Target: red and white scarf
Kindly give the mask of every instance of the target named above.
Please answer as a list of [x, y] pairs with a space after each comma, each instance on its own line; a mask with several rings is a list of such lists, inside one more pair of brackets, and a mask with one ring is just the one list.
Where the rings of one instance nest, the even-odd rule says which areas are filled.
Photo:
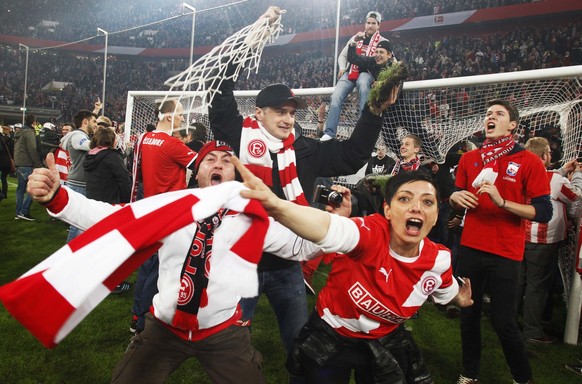
[[487, 181], [491, 183], [494, 183], [499, 172], [498, 159], [506, 155], [512, 151], [515, 145], [515, 142], [512, 135], [509, 135], [496, 140], [486, 139], [483, 144], [479, 149], [484, 167], [471, 185], [475, 188], [479, 188], [483, 182]]
[[392, 170], [391, 175], [392, 176], [396, 175], [397, 174], [401, 171], [411, 171], [418, 170], [421, 164], [420, 158], [417, 156], [411, 160], [407, 162], [404, 162], [400, 159], [398, 159]]
[[295, 130], [284, 140], [279, 139], [270, 134], [254, 117], [250, 116], [243, 121], [240, 150], [240, 159], [254, 175], [258, 177], [267, 185], [273, 187], [272, 173], [273, 169], [273, 162], [271, 158], [271, 153], [276, 153], [279, 176], [283, 192], [286, 199], [300, 205], [308, 205], [308, 204], [297, 175], [295, 151], [293, 145], [295, 138]]
[[61, 185], [64, 185], [67, 179], [71, 163], [70, 157], [68, 151], [61, 148], [57, 148], [54, 153], [56, 167], [59, 173], [60, 181]]
[[[367, 49], [364, 53], [365, 55], [370, 57], [375, 55], [376, 50], [378, 42], [382, 39], [379, 32], [377, 32], [372, 35], [368, 44]], [[348, 79], [354, 81], [358, 79], [359, 73], [359, 68], [357, 65], [351, 64], [349, 70]], [[359, 40], [356, 45], [356, 53], [361, 56], [364, 45], [364, 40]]]
[[[239, 182], [227, 182], [213, 187], [176, 191], [154, 196], [123, 207], [93, 226], [16, 280], [0, 287], [0, 299], [9, 312], [19, 321], [47, 348], [52, 348], [74, 329], [117, 285], [126, 278], [155, 251], [161, 247], [169, 235], [182, 228], [212, 215], [222, 208], [232, 209], [243, 214], [237, 216], [246, 230], [230, 249], [218, 238], [214, 237], [214, 250], [221, 246], [220, 258], [215, 251], [212, 279], [243, 297], [249, 297], [258, 294], [258, 280], [255, 267], [261, 257], [264, 240], [269, 223], [266, 213], [259, 202], [242, 198], [239, 193], [244, 187]], [[61, 189], [59, 195], [66, 194], [66, 189]], [[238, 268], [231, 268], [234, 263]]]

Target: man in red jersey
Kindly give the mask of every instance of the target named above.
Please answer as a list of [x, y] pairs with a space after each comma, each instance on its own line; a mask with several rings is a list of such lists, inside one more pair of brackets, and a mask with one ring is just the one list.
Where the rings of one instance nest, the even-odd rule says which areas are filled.
[[[144, 134], [138, 141], [134, 156], [133, 188], [131, 192], [135, 192], [137, 183], [140, 176], [143, 183], [143, 196], [147, 197], [171, 191], [186, 189], [186, 167], [192, 167], [197, 154], [172, 135], [174, 129], [178, 129], [184, 121], [182, 104], [175, 100], [169, 99], [157, 105], [155, 113], [158, 119], [157, 125], [155, 130]], [[134, 293], [133, 317], [130, 324], [130, 331], [139, 333], [144, 329], [145, 321], [144, 315], [148, 312], [154, 296], [157, 292], [158, 266], [158, 257], [157, 253], [139, 267]]]
[[520, 263], [523, 258], [525, 243], [525, 227], [523, 219], [544, 223], [548, 222], [553, 214], [550, 199], [550, 189], [544, 166], [537, 156], [526, 150], [514, 141], [513, 132], [518, 126], [519, 112], [510, 102], [503, 100], [489, 101], [484, 123], [485, 141], [480, 148], [464, 154], [459, 163], [456, 176], [456, 190], [450, 197], [450, 203], [453, 209], [466, 212], [457, 268], [458, 273], [472, 280], [474, 306], [461, 310], [461, 330], [464, 370], [456, 383], [463, 384], [478, 383], [481, 352], [481, 332], [480, 327], [483, 293], [488, 292], [491, 300], [491, 322], [501, 344], [515, 383], [531, 383], [532, 373], [524, 342], [515, 318]]

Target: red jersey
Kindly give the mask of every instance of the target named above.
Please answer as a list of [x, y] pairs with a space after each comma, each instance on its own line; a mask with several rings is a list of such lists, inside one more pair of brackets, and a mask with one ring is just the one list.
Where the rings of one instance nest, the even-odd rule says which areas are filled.
[[[525, 220], [504, 209], [497, 207], [491, 200], [488, 194], [484, 193], [478, 196], [480, 204], [474, 209], [467, 209], [461, 240], [462, 245], [518, 261], [522, 261], [525, 245]], [[501, 196], [508, 201], [525, 204], [533, 198], [550, 194], [550, 189], [544, 166], [540, 158], [536, 155], [526, 150], [521, 150], [496, 159], [499, 163], [499, 172], [495, 184]], [[472, 183], [483, 168], [483, 164], [479, 150], [475, 150], [465, 153], [461, 158], [457, 169], [456, 182], [456, 187], [476, 194], [478, 188], [473, 188]]]
[[144, 192], [144, 198], [162, 193], [172, 191], [179, 190], [187, 188], [186, 179], [186, 169], [194, 160], [197, 154], [185, 145], [184, 143], [165, 132], [159, 131], [145, 133], [140, 147], [141, 155], [140, 160]]
[[458, 292], [458, 285], [452, 276], [450, 251], [442, 245], [435, 244], [427, 238], [420, 243], [420, 255], [414, 258], [399, 256], [389, 249], [390, 238], [389, 223], [385, 217], [377, 213], [363, 218], [352, 218], [358, 228], [359, 233], [356, 247], [350, 252], [336, 256], [326, 285], [319, 294], [316, 307], [321, 318], [343, 336], [358, 338], [380, 338], [394, 331], [400, 324], [414, 315], [430, 295], [439, 303], [444, 304], [452, 300]]

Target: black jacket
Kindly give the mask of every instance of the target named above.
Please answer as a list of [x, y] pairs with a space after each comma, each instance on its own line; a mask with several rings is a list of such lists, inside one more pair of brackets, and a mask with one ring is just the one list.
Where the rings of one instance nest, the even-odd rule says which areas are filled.
[[[366, 107], [363, 111], [350, 138], [344, 141], [331, 140], [322, 142], [318, 140], [300, 135], [301, 128], [296, 124], [296, 137], [294, 145], [298, 178], [308, 202], [312, 201], [314, 182], [317, 177], [332, 177], [352, 174], [358, 171], [369, 159], [382, 127], [382, 118], [372, 114]], [[221, 88], [222, 93], [217, 93], [212, 102], [212, 106], [209, 110], [210, 127], [216, 139], [228, 142], [238, 155], [240, 146], [242, 127], [244, 117], [239, 113], [238, 106], [233, 94], [234, 84], [233, 80], [223, 81]], [[272, 270], [287, 267], [293, 262], [265, 253], [259, 264], [259, 270]], [[273, 190], [280, 198], [285, 198], [281, 187], [277, 165], [276, 155], [272, 154], [273, 162]]]
[[350, 45], [348, 48], [348, 61], [352, 64], [356, 64], [359, 68], [360, 72], [369, 72], [376, 81], [379, 73], [387, 66], [391, 66], [392, 60], [389, 60], [386, 64], [380, 65], [376, 63], [374, 56], [370, 56], [358, 55], [356, 51], [356, 45]]
[[86, 196], [89, 198], [114, 204], [125, 203], [130, 202], [131, 182], [129, 174], [123, 162], [122, 156], [117, 150], [109, 148], [94, 148], [87, 154], [84, 164], [86, 179]]

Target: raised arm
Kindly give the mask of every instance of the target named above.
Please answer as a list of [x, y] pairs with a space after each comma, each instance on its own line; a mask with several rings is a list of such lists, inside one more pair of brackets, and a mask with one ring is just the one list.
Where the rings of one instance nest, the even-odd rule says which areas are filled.
[[299, 236], [307, 240], [314, 242], [319, 242], [323, 240], [328, 232], [331, 220], [330, 213], [307, 206], [303, 206], [278, 198], [259, 178], [255, 176], [245, 167], [241, 163], [239, 159], [233, 156], [232, 161], [241, 175], [245, 185], [250, 189], [241, 191], [241, 196], [259, 200], [269, 215]]

